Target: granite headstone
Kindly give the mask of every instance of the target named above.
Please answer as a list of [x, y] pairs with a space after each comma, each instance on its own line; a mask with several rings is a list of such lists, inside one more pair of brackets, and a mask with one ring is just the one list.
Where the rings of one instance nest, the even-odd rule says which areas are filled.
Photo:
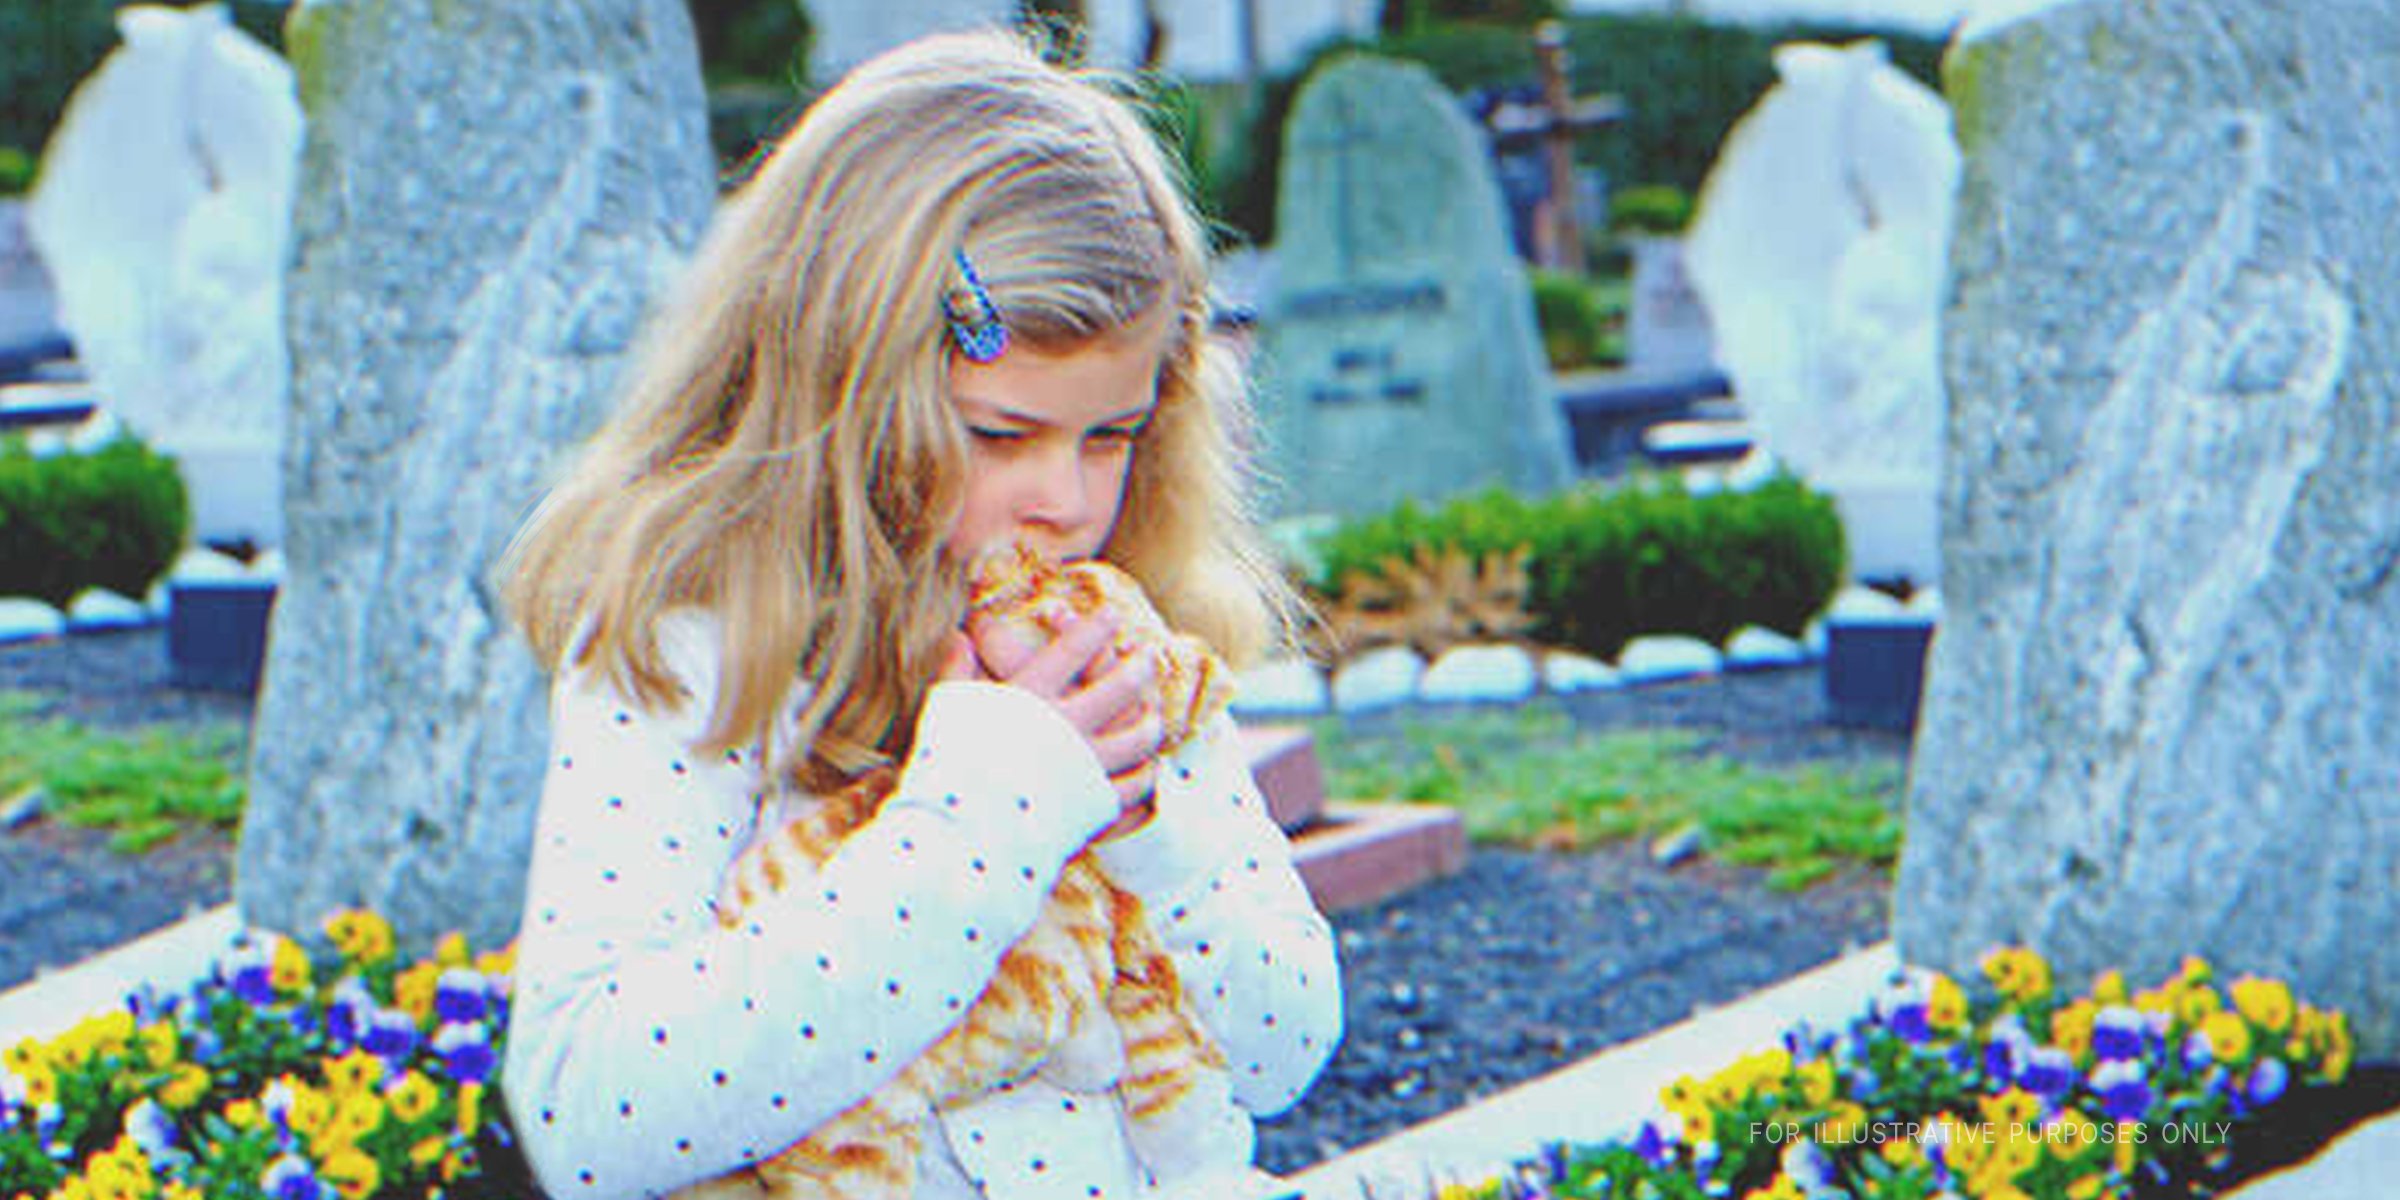
[[367, 904], [391, 918], [411, 948], [454, 928], [489, 946], [514, 933], [547, 742], [544, 674], [496, 609], [488, 572], [538, 495], [555, 455], [595, 428], [647, 303], [694, 247], [715, 199], [697, 51], [682, 0], [599, 0], [566, 6], [497, 0], [318, 0], [294, 10], [287, 39], [308, 114], [289, 298], [295, 388], [284, 466], [288, 566], [273, 617], [235, 892], [247, 922], [310, 937], [329, 909]]
[[1302, 90], [1287, 126], [1278, 205], [1277, 287], [1262, 306], [1266, 357], [1262, 409], [1282, 512], [1355, 514], [1497, 484], [1532, 493], [1558, 488], [1573, 476], [1564, 421], [1555, 401], [1523, 269], [1512, 249], [1499, 191], [1481, 135], [1451, 95], [1420, 66], [1355, 55], [1323, 68]]
[[2031, 943], [2076, 987], [2105, 967], [2153, 981], [2196, 953], [2228, 980], [2248, 972], [2288, 979], [2307, 1000], [2349, 1013], [2364, 1060], [2400, 1054], [2400, 648], [2400, 439], [2393, 436], [2400, 368], [2400, 259], [2391, 254], [2392, 215], [2400, 206], [2400, 75], [2369, 65], [2400, 62], [2400, 23], [2388, 6], [2303, 0], [2105, 0], [1969, 27], [1944, 68], [1966, 161], [1945, 338], [1947, 479], [1943, 491], [1944, 624], [1932, 648], [1896, 903], [1896, 943], [1904, 959], [1973, 977], [1977, 955], [1999, 943]]

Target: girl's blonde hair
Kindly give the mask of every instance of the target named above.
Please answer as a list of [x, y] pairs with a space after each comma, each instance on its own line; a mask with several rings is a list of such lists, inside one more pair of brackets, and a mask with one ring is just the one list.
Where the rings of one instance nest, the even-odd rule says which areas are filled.
[[534, 513], [499, 566], [503, 600], [545, 665], [590, 667], [653, 707], [684, 703], [654, 636], [662, 612], [691, 605], [717, 614], [723, 667], [706, 729], [715, 750], [760, 742], [799, 677], [809, 684], [794, 740], [798, 782], [819, 789], [895, 755], [964, 608], [963, 569], [940, 544], [961, 508], [970, 445], [948, 396], [946, 303], [963, 284], [954, 256], [966, 252], [1017, 342], [1052, 352], [1089, 345], [1163, 318], [1168, 331], [1156, 412], [1137, 441], [1121, 518], [1104, 554], [1142, 583], [1167, 620], [1241, 663], [1290, 630], [1297, 603], [1263, 547], [1246, 504], [1250, 412], [1232, 351], [1209, 336], [1206, 237], [1161, 149], [1132, 107], [1100, 77], [1050, 66], [1019, 38], [997, 32], [929, 37], [865, 63], [815, 103], [744, 186], [726, 199], [671, 302], [646, 331], [620, 406]]

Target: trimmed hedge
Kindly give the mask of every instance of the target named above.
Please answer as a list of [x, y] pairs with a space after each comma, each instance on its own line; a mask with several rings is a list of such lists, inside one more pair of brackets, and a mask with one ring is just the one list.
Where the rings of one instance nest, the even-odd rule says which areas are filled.
[[189, 536], [191, 517], [186, 489], [174, 460], [123, 435], [87, 452], [34, 457], [21, 438], [0, 439], [0, 594], [33, 597], [63, 608], [82, 591], [98, 586], [138, 600], [167, 572]]
[[1498, 488], [1427, 509], [1405, 502], [1387, 514], [1345, 522], [1326, 534], [1316, 547], [1324, 566], [1318, 585], [1331, 591], [1351, 572], [1377, 574], [1386, 558], [1407, 559], [1417, 546], [1462, 550], [1477, 558], [1529, 546], [1534, 639], [1613, 660], [1626, 642], [1638, 636], [1682, 634], [1721, 645], [1743, 626], [1758, 625], [1796, 638], [1829, 603], [1843, 582], [1847, 553], [1844, 533], [1833, 501], [1787, 474], [1752, 490], [1697, 495], [1664, 478], [1610, 490], [1577, 490], [1532, 500]]

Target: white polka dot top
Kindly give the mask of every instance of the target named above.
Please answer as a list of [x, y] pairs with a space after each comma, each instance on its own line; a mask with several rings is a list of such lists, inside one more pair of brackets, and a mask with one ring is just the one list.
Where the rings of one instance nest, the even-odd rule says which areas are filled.
[[[659, 1196], [771, 1156], [875, 1090], [961, 1019], [1010, 945], [1030, 927], [1062, 864], [1115, 816], [1116, 798], [1089, 747], [1046, 702], [1003, 684], [948, 682], [932, 690], [894, 796], [820, 870], [755, 903], [739, 927], [720, 929], [710, 909], [722, 873], [760, 826], [761, 777], [755, 753], [698, 754], [706, 699], [666, 713], [644, 711], [588, 672], [564, 672], [553, 691], [551, 759], [534, 836], [504, 1086], [529, 1162], [556, 1200]], [[1288, 1192], [1251, 1170], [1252, 1118], [1288, 1108], [1315, 1077], [1340, 1039], [1339, 981], [1332, 936], [1308, 897], [1225, 719], [1162, 762], [1154, 816], [1140, 830], [1097, 848], [1101, 869], [1144, 901], [1192, 1002], [1229, 1060], [1218, 1101], [1167, 1131], [1130, 1132], [1112, 1092], [1120, 1061], [1049, 1071], [929, 1121], [916, 1200], [1159, 1200]], [[713, 620], [681, 612], [660, 623], [662, 656], [693, 697], [714, 696], [719, 648]]]

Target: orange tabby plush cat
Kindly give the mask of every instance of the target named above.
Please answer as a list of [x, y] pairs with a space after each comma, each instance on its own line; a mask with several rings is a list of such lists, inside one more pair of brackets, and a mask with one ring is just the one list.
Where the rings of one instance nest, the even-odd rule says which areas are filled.
[[[815, 1200], [909, 1200], [926, 1117], [1039, 1071], [1070, 1085], [1096, 1062], [1116, 1064], [1115, 1089], [1139, 1148], [1141, 1128], [1168, 1120], [1207, 1074], [1226, 1065], [1182, 994], [1173, 966], [1135, 897], [1112, 886], [1085, 851], [1069, 861], [1031, 930], [1005, 954], [987, 988], [952, 1030], [886, 1086], [760, 1166], [678, 1193], [686, 1199], [760, 1195]], [[1068, 616], [1110, 609], [1121, 619], [1114, 650], [1157, 655], [1157, 707], [1166, 727], [1162, 754], [1188, 741], [1230, 701], [1224, 666], [1202, 642], [1170, 631], [1129, 576], [1102, 562], [1055, 565], [1018, 546], [980, 560], [970, 601], [973, 611], [1033, 641], [1048, 641]], [[778, 893], [790, 877], [823, 862], [890, 794], [896, 774], [889, 767], [868, 773], [747, 850], [734, 863], [718, 907], [721, 922], [733, 926], [760, 895]], [[1105, 1067], [1087, 1082], [1106, 1083]]]

